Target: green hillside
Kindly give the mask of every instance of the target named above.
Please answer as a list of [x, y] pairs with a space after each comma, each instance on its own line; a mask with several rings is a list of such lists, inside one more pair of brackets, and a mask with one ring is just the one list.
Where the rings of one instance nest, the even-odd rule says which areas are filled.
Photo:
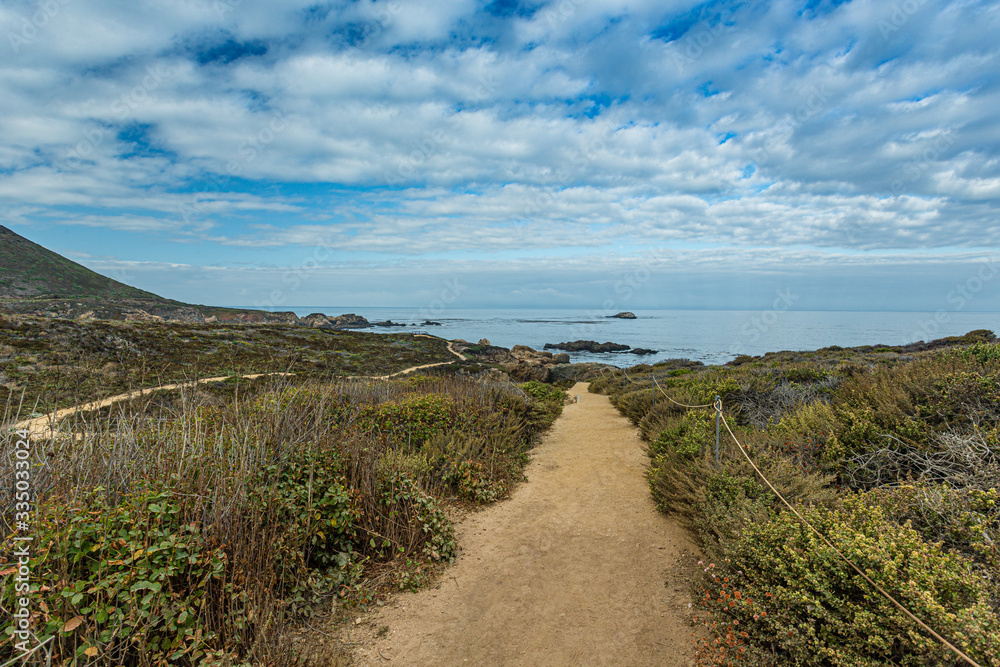
[[0, 299], [69, 299], [78, 298], [163, 300], [156, 295], [121, 283], [92, 271], [33, 242], [0, 225]]

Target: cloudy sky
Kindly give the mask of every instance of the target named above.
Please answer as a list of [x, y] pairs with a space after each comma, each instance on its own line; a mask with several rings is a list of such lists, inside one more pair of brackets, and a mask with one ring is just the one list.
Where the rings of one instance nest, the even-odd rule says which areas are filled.
[[307, 305], [421, 306], [444, 295], [457, 306], [562, 306], [596, 308], [761, 308], [781, 289], [795, 289], [805, 309], [1000, 310], [1000, 86], [1000, 5], [994, 2], [779, 0], [747, 3], [646, 0], [392, 0], [388, 1], [138, 0], [0, 0], [0, 224], [105, 274], [169, 297], [201, 303], [282, 308]]

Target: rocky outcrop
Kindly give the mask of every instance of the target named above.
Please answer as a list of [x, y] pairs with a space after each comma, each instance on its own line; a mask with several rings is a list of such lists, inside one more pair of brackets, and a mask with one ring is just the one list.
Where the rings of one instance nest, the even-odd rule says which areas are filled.
[[372, 326], [365, 318], [354, 314], [345, 314], [333, 318], [321, 313], [313, 313], [299, 320], [299, 324], [315, 328], [344, 329], [354, 329], [367, 328]]
[[625, 312], [620, 312], [614, 315], [608, 316], [608, 318], [627, 319], [637, 319], [636, 315], [632, 312], [624, 311]]
[[150, 322], [163, 322], [164, 320], [161, 316], [154, 315], [142, 310], [135, 310], [131, 311], [128, 311], [123, 314], [125, 321]]
[[474, 358], [483, 363], [495, 364], [501, 367], [513, 381], [522, 382], [533, 380], [544, 382], [550, 382], [552, 369], [569, 364], [569, 355], [564, 353], [556, 354], [545, 351], [539, 351], [524, 345], [517, 345], [510, 349], [489, 345], [481, 345], [473, 346], [463, 341], [455, 344], [457, 350]]
[[551, 368], [549, 374], [549, 381], [553, 382], [568, 381], [579, 382], [584, 381], [589, 381], [599, 377], [617, 368], [611, 365], [596, 363], [573, 363], [569, 364], [558, 365]]
[[514, 363], [504, 365], [504, 369], [513, 381], [520, 382], [525, 382], [534, 380], [541, 382], [549, 382], [551, 375], [551, 367], [537, 364], [525, 361], [518, 361]]
[[425, 320], [420, 326], [443, 326], [441, 322], [438, 322], [429, 320]]
[[408, 326], [404, 323], [396, 323], [390, 319], [384, 321], [376, 322], [372, 323], [371, 326], [382, 327], [403, 327]]
[[629, 354], [638, 355], [640, 356], [645, 355], [656, 354], [657, 352], [656, 350], [645, 348], [633, 348], [627, 351]]
[[546, 344], [543, 349], [556, 349], [571, 352], [590, 352], [595, 353], [622, 352], [630, 350], [630, 346], [611, 342], [599, 343], [595, 341], [585, 340], [578, 340], [569, 342], [553, 344]]

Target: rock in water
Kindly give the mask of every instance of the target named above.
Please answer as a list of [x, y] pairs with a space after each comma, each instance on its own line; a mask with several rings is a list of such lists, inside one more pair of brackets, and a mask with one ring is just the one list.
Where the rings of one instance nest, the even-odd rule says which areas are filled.
[[621, 352], [630, 350], [630, 346], [611, 342], [599, 343], [595, 341], [585, 340], [574, 341], [554, 344], [546, 344], [543, 349], [556, 349], [571, 352], [578, 352], [582, 351], [595, 353], [616, 352]]
[[633, 312], [623, 311], [611, 316], [607, 316], [608, 318], [627, 319], [637, 319], [636, 315]]
[[300, 324], [316, 328], [344, 329], [367, 328], [372, 326], [365, 318], [354, 314], [346, 314], [331, 318], [321, 313], [314, 313], [300, 319]]

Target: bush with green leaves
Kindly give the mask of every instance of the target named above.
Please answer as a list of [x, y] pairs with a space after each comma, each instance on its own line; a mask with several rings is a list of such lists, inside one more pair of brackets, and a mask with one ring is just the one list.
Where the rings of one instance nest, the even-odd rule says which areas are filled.
[[392, 401], [380, 403], [362, 410], [357, 419], [358, 426], [367, 431], [386, 434], [394, 440], [412, 447], [418, 447], [433, 435], [443, 431], [453, 424], [457, 413], [455, 402], [451, 397], [438, 394], [413, 394], [398, 402]]
[[[248, 620], [247, 599], [233, 583], [231, 561], [223, 546], [199, 523], [183, 521], [180, 500], [169, 491], [139, 492], [110, 503], [100, 491], [75, 506], [42, 505], [36, 515], [36, 543], [42, 548], [35, 558], [31, 596], [36, 602], [36, 633], [40, 642], [54, 636], [52, 646], [57, 662], [77, 660], [83, 663], [92, 658], [104, 664], [141, 664], [145, 661], [175, 664], [193, 664], [227, 644], [227, 633]], [[6, 607], [14, 597], [12, 577], [5, 577], [2, 589]], [[9, 636], [14, 628], [8, 625], [5, 631]]]
[[[870, 666], [883, 665], [952, 665], [965, 664], [878, 592], [790, 512], [784, 512], [767, 522], [752, 522], [718, 567], [707, 568], [702, 602], [716, 614], [733, 622], [758, 646], [773, 646], [779, 663], [800, 665]], [[801, 514], [866, 574], [915, 615], [983, 665], [1000, 665], [1000, 618], [990, 604], [992, 590], [967, 557], [944, 551], [940, 544], [926, 542], [917, 531], [887, 519], [882, 509], [856, 497], [846, 499], [840, 509], [800, 508]], [[760, 664], [774, 664], [776, 659], [756, 653]], [[729, 597], [718, 594], [718, 585], [726, 583]]]

